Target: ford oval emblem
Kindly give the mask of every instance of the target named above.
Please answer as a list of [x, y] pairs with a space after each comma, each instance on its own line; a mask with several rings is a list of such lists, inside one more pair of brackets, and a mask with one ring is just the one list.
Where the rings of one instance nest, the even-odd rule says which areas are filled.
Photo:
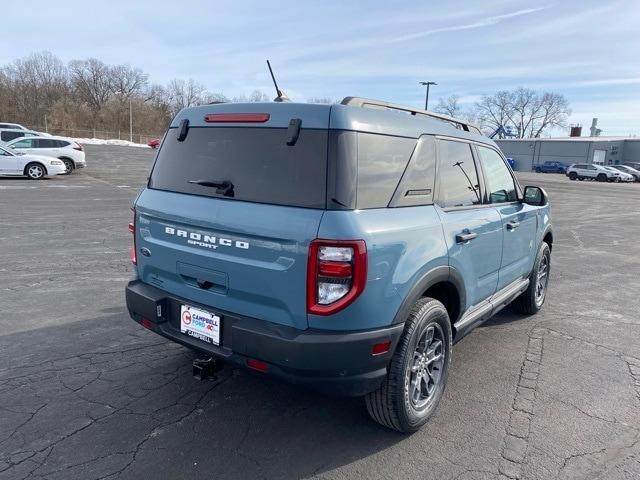
[[151, 253], [149, 249], [145, 247], [141, 247], [143, 248], [140, 248], [140, 252], [143, 256], [148, 257], [152, 254]]

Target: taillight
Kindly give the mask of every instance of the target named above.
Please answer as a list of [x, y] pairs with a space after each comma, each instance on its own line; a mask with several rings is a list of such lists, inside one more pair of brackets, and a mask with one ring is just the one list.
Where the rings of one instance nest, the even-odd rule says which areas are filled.
[[132, 208], [133, 214], [133, 221], [130, 223], [128, 225], [129, 232], [133, 234], [133, 244], [130, 249], [130, 258], [133, 265], [137, 265], [136, 248], [136, 213], [134, 208]]
[[307, 309], [309, 313], [320, 315], [329, 315], [337, 312], [345, 308], [359, 296], [365, 288], [367, 272], [367, 260], [366, 245], [364, 240], [343, 241], [329, 240], [315, 240], [310, 243], [307, 277]]

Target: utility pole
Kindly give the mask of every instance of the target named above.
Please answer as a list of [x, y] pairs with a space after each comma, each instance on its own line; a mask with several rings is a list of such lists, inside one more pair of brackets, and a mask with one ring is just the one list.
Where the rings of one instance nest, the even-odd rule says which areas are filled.
[[48, 127], [47, 118], [47, 114], [44, 115], [45, 128], [45, 132], [48, 133]]
[[426, 87], [426, 91], [425, 106], [425, 110], [428, 110], [429, 92], [431, 84], [432, 85], [437, 85], [437, 83], [436, 82], [428, 81], [422, 81], [418, 83]]
[[130, 142], [133, 142], [133, 135], [132, 130], [133, 132], [132, 125], [132, 101], [130, 97], [129, 102], [129, 114], [130, 130]]

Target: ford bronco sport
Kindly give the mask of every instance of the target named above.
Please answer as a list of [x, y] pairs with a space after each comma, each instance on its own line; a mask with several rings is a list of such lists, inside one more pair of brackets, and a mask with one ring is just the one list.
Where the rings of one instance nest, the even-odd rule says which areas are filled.
[[336, 395], [365, 396], [368, 411], [378, 423], [402, 432], [416, 431], [429, 418], [442, 396], [447, 379], [453, 343], [514, 300], [523, 313], [535, 314], [545, 303], [553, 238], [547, 195], [535, 185], [522, 189], [497, 146], [465, 121], [379, 101], [350, 97], [335, 105], [284, 103], [209, 105], [184, 109], [175, 117], [162, 142], [147, 185], [134, 202], [132, 259], [136, 275], [126, 288], [126, 303], [132, 318], [154, 332], [215, 359]]

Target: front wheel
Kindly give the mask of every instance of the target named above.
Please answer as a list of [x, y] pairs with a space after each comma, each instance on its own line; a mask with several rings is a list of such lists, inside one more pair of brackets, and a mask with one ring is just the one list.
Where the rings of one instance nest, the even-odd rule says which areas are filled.
[[529, 278], [529, 285], [526, 291], [524, 292], [516, 299], [515, 304], [518, 310], [522, 313], [530, 315], [537, 313], [542, 307], [546, 298], [551, 263], [550, 248], [546, 242], [543, 242], [540, 247], [535, 261], [534, 266]]
[[379, 388], [365, 397], [367, 410], [375, 421], [387, 427], [403, 433], [415, 432], [428, 420], [435, 410], [442, 396], [446, 384], [451, 357], [452, 334], [448, 312], [441, 302], [432, 298], [423, 297], [415, 303], [405, 323], [405, 328], [389, 365], [387, 376]]
[[46, 174], [46, 169], [40, 164], [36, 163], [32, 163], [27, 165], [25, 169], [25, 174], [29, 179], [36, 180], [40, 180], [44, 178]]
[[605, 182], [607, 181], [607, 177], [606, 174], [598, 174], [596, 178], [598, 182]]

